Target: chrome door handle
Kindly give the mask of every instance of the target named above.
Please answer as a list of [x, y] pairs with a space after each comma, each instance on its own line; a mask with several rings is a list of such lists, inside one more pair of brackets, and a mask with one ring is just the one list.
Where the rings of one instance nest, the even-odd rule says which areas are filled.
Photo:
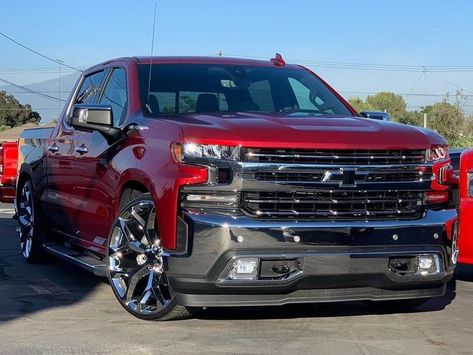
[[88, 153], [88, 148], [83, 144], [81, 145], [74, 150], [81, 155]]
[[49, 145], [47, 149], [51, 152], [54, 153], [56, 153], [59, 149], [59, 147], [55, 144], [57, 143], [52, 143], [54, 144]]

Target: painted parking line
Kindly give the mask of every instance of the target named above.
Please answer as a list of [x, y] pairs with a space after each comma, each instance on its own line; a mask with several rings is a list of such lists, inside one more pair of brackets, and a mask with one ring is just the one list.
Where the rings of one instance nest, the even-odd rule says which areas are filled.
[[1, 209], [0, 207], [0, 213], [7, 214], [13, 214], [15, 213], [14, 209]]

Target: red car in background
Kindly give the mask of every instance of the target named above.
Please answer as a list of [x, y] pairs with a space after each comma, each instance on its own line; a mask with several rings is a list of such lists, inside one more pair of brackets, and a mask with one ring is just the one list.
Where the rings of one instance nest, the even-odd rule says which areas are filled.
[[18, 146], [17, 142], [1, 142], [0, 145], [0, 202], [13, 202], [15, 195], [15, 186], [17, 174], [18, 152]]

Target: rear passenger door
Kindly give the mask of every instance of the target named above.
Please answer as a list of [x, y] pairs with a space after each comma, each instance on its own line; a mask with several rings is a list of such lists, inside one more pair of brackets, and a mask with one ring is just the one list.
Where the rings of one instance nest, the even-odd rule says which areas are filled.
[[[110, 145], [100, 133], [96, 131], [82, 132], [78, 141], [79, 147], [75, 154], [75, 173], [77, 177], [76, 195], [82, 202], [78, 220], [81, 242], [86, 247], [101, 252], [105, 252], [105, 244], [110, 226], [114, 217], [114, 201], [119, 174], [110, 163], [111, 160], [116, 153], [116, 145]], [[110, 69], [105, 81], [104, 86], [97, 100], [97, 104], [111, 106], [113, 115], [114, 127], [120, 127], [124, 124], [128, 110], [127, 82], [125, 69], [121, 67], [116, 67]]]
[[[82, 132], [77, 131], [69, 124], [67, 114], [58, 126], [55, 137], [50, 140], [48, 148], [46, 161], [47, 167], [47, 188], [46, 197], [44, 202], [48, 211], [47, 215], [52, 218], [48, 221], [55, 231], [74, 242], [79, 240], [77, 220], [77, 216], [81, 208], [83, 202], [77, 198], [77, 186], [79, 181], [75, 171], [74, 161], [81, 137]], [[99, 97], [103, 81], [105, 79], [106, 71], [102, 70], [85, 75], [81, 82], [73, 100], [73, 104], [79, 103], [88, 104], [95, 104]]]

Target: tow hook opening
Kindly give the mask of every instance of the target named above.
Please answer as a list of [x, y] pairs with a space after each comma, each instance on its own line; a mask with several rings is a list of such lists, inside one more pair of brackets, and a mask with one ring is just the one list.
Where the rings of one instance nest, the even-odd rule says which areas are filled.
[[437, 274], [441, 272], [440, 265], [440, 260], [438, 255], [434, 254], [421, 254], [423, 255], [404, 256], [400, 257], [398, 256], [394, 256], [389, 258], [389, 270], [392, 272], [402, 276], [409, 275], [419, 275], [424, 276]]

